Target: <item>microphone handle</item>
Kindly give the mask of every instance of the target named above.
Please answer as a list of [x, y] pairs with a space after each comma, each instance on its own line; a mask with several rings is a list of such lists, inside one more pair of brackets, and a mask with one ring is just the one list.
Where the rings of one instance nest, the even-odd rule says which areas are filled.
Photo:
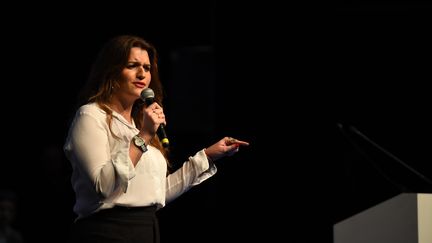
[[[165, 126], [164, 124], [160, 124], [157, 130], [157, 136], [158, 136], [160, 141], [161, 141], [163, 147], [165, 147], [165, 148], [169, 146], [169, 141], [167, 135], [165, 131]], [[147, 98], [144, 100], [147, 106], [151, 105], [154, 101], [154, 99], [152, 98]]]
[[166, 134], [165, 129], [165, 128], [164, 124], [160, 124], [157, 130], [157, 134], [163, 146], [164, 147], [168, 147], [169, 145], [169, 141]]

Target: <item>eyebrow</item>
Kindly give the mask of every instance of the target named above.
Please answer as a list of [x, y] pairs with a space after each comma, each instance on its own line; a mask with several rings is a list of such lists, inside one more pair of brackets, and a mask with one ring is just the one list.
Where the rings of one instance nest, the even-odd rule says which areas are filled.
[[139, 64], [145, 66], [143, 65], [150, 66], [152, 65], [149, 63], [142, 63], [139, 61], [129, 61], [126, 63], [133, 64]]

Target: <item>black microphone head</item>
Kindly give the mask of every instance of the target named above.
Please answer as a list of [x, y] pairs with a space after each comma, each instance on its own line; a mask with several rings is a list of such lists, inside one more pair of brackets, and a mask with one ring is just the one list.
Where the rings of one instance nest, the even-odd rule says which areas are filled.
[[155, 93], [154, 95], [154, 91], [150, 88], [147, 88], [143, 90], [142, 91], [140, 95], [141, 99], [145, 100], [148, 99], [154, 99]]
[[154, 92], [151, 88], [147, 88], [143, 90], [140, 95], [141, 99], [144, 101], [147, 106], [151, 105], [154, 101]]

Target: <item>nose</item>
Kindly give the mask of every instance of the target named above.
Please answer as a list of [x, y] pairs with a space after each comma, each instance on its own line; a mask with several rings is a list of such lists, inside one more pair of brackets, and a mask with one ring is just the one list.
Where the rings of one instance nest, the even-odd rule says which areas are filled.
[[141, 67], [137, 73], [137, 78], [141, 80], [145, 79], [145, 75], [146, 71], [145, 69]]

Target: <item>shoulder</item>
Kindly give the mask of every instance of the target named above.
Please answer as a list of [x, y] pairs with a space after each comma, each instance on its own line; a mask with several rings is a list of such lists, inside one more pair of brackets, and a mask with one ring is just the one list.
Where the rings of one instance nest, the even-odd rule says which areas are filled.
[[83, 105], [78, 109], [78, 113], [92, 113], [90, 114], [97, 113], [101, 113], [105, 114], [105, 110], [104, 112], [96, 103], [91, 103]]
[[98, 120], [102, 119], [105, 120], [106, 116], [106, 112], [99, 107], [96, 103], [88, 103], [90, 104], [81, 105], [83, 106], [79, 107], [75, 115], [76, 119], [80, 119], [83, 117], [92, 117]]
[[77, 111], [77, 115], [86, 115], [101, 116], [105, 117], [106, 116], [106, 112], [102, 109], [100, 108], [98, 104], [94, 103], [87, 103], [89, 104], [82, 105]]

